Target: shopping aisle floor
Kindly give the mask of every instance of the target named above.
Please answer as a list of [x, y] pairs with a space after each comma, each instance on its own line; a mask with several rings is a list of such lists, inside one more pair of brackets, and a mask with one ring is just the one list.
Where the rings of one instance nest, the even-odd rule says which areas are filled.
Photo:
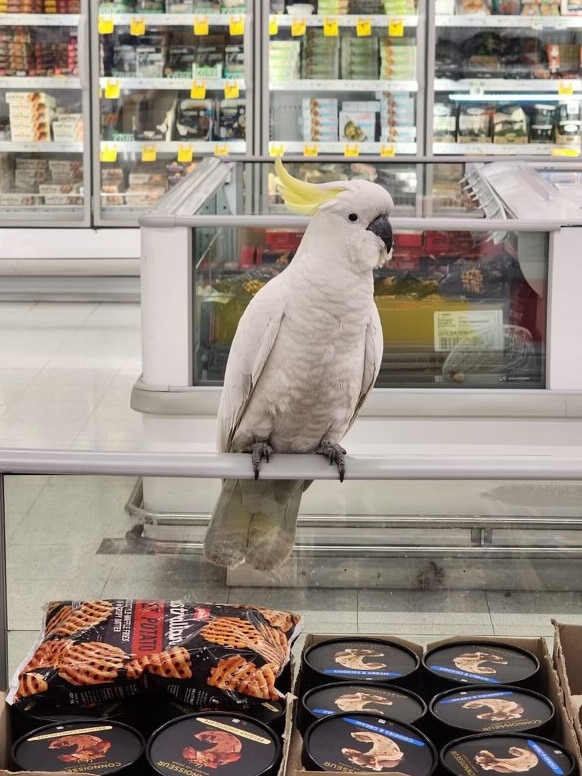
[[[132, 523], [125, 508], [135, 482], [131, 479], [110, 477], [13, 477], [7, 477], [7, 515], [10, 658], [12, 669], [22, 658], [38, 631], [44, 600], [57, 598], [106, 597], [190, 597], [206, 600], [254, 603], [298, 609], [305, 617], [305, 632], [394, 633], [424, 643], [455, 632], [466, 634], [552, 635], [551, 617], [566, 622], [582, 623], [582, 595], [578, 593], [548, 593], [538, 589], [533, 577], [530, 592], [462, 590], [453, 591], [346, 589], [235, 588], [226, 586], [224, 572], [192, 556], [158, 553], [125, 540]], [[141, 416], [129, 408], [130, 391], [141, 370], [140, 317], [139, 305], [118, 303], [0, 303], [0, 446], [117, 450], [142, 448]]]

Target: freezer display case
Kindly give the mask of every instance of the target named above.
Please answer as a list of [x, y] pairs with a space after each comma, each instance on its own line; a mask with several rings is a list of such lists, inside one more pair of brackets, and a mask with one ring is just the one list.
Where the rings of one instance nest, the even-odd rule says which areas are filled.
[[49, 223], [62, 226], [87, 226], [90, 222], [90, 189], [89, 72], [86, 0], [3, 0], [0, 4], [0, 224], [13, 226]]
[[97, 219], [101, 222], [133, 222], [137, 213], [147, 210], [206, 155], [243, 154], [253, 149], [252, 89], [253, 83], [251, 14], [247, 12], [245, 0], [225, 0], [221, 2], [175, 2], [171, 0], [131, 1], [100, 5], [98, 20], [98, 93], [95, 97], [96, 135], [99, 147], [94, 175], [99, 189]]
[[430, 106], [427, 110], [427, 152], [435, 154], [509, 154], [578, 156], [581, 150], [580, 115], [582, 96], [580, 74], [582, 31], [581, 9], [577, 2], [548, 0], [437, 0], [431, 25], [431, 60], [434, 64], [434, 78], [427, 78]]
[[[375, 293], [384, 335], [384, 354], [377, 387], [382, 388], [544, 388], [546, 384], [547, 279], [550, 238], [546, 219], [534, 220], [511, 212], [485, 174], [490, 165], [472, 165], [457, 186], [465, 197], [464, 211], [458, 202], [456, 216], [409, 217], [398, 205], [394, 212], [395, 245], [391, 262], [375, 272]], [[163, 375], [152, 362], [148, 344], [144, 350], [144, 376], [151, 365], [155, 375], [152, 384], [220, 385], [237, 323], [254, 295], [293, 260], [307, 221], [285, 213], [272, 185], [268, 188], [257, 212], [252, 194], [245, 187], [252, 174], [271, 180], [274, 173], [272, 163], [242, 163], [226, 172], [229, 164], [212, 161], [219, 166], [200, 179], [210, 195], [197, 201], [197, 214], [185, 245], [174, 250], [190, 252], [191, 259], [181, 259], [179, 281], [165, 280], [174, 305], [177, 290], [188, 283], [191, 295], [182, 315], [188, 328], [187, 343], [178, 344], [174, 335], [180, 323], [172, 323], [172, 348], [184, 348], [179, 373], [174, 381]], [[157, 263], [151, 248], [145, 247], [144, 315], [154, 304], [159, 281], [148, 281], [146, 267]], [[159, 358], [168, 345], [161, 345], [168, 324], [149, 324], [146, 338]], [[305, 169], [306, 161], [287, 165], [293, 175]], [[210, 208], [224, 216], [206, 218], [200, 207]], [[381, 167], [373, 179], [389, 188]], [[162, 226], [169, 202], [160, 221], [155, 209], [153, 219]], [[212, 191], [212, 181], [225, 176]], [[167, 233], [159, 235], [167, 246]], [[183, 192], [191, 185], [184, 181]]]
[[269, 22], [268, 59], [268, 116], [264, 116], [263, 148], [276, 152], [300, 153], [310, 157], [328, 153], [343, 154], [348, 158], [366, 155], [389, 157], [399, 154], [415, 154], [422, 149], [424, 48], [424, 0], [319, 0], [311, 4], [286, 4], [279, 0], [271, 0]]

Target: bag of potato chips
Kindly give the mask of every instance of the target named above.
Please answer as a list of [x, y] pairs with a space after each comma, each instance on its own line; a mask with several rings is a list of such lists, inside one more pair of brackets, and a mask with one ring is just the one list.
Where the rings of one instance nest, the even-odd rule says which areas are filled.
[[130, 697], [143, 690], [165, 691], [181, 702], [201, 707], [219, 705], [221, 701], [243, 708], [248, 699], [279, 700], [288, 689], [280, 678], [290, 660], [290, 646], [302, 628], [299, 614], [253, 606], [201, 603], [179, 600], [97, 600], [49, 602], [41, 638], [31, 654], [18, 669], [7, 697], [8, 703], [19, 704], [33, 697], [39, 701], [77, 706]]

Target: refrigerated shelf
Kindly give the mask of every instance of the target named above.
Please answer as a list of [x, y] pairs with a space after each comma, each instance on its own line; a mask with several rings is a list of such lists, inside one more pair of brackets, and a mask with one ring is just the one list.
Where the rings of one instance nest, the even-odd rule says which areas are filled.
[[50, 154], [73, 153], [78, 154], [83, 153], [84, 145], [82, 142], [62, 142], [50, 141], [44, 142], [40, 141], [36, 142], [0, 141], [0, 153], [46, 153]]
[[331, 79], [327, 80], [317, 79], [302, 79], [299, 80], [271, 81], [270, 86], [271, 91], [296, 92], [316, 92], [320, 91], [331, 92], [381, 92], [385, 91], [396, 92], [418, 92], [418, 81], [414, 80], [406, 81], [378, 80], [341, 80]]
[[0, 27], [23, 26], [33, 26], [38, 27], [49, 26], [62, 27], [79, 25], [81, 18], [80, 14], [55, 14], [49, 13], [45, 14], [21, 13], [6, 13], [0, 15]]
[[177, 154], [181, 149], [190, 148], [194, 154], [213, 154], [217, 155], [238, 154], [244, 153], [246, 149], [245, 141], [188, 141], [117, 141], [102, 141], [100, 145], [101, 152], [108, 149], [121, 153], [140, 153], [149, 148], [155, 148], [156, 152], [162, 154]]
[[99, 79], [99, 87], [104, 90], [110, 89], [113, 84], [121, 90], [132, 91], [152, 89], [162, 91], [189, 91], [198, 84], [203, 85], [206, 91], [226, 91], [230, 88], [234, 88], [240, 91], [246, 91], [245, 79], [227, 78], [208, 78], [192, 76], [191, 78], [179, 78], [167, 77], [153, 78], [106, 76]]
[[579, 31], [581, 24], [581, 17], [549, 16], [528, 16], [485, 14], [447, 15], [435, 14], [435, 27], [471, 27], [481, 29], [485, 27], [506, 28], [527, 28], [535, 30], [574, 29]]
[[132, 13], [119, 13], [109, 10], [100, 9], [99, 16], [112, 19], [114, 28], [118, 26], [129, 26], [136, 21], [144, 21], [146, 26], [193, 26], [196, 21], [203, 19], [210, 26], [229, 26], [233, 16], [245, 16], [241, 13], [236, 15], [224, 14], [206, 14], [205, 12], [184, 14], [180, 13], [168, 13], [146, 12], [137, 11]]
[[28, 89], [35, 90], [49, 90], [53, 91], [63, 89], [74, 89], [79, 90], [82, 88], [80, 78], [76, 76], [52, 76], [44, 77], [22, 76], [4, 76], [2, 79], [2, 88], [8, 91]]
[[285, 28], [292, 28], [294, 21], [300, 20], [308, 27], [322, 27], [331, 20], [337, 23], [338, 27], [356, 29], [359, 21], [364, 19], [369, 23], [372, 28], [383, 27], [388, 31], [389, 27], [391, 23], [396, 23], [403, 28], [415, 27], [418, 26], [418, 15], [409, 15], [399, 16], [394, 14], [390, 15], [368, 15], [362, 14], [358, 15], [342, 14], [341, 15], [330, 13], [325, 15], [310, 15], [305, 17], [281, 14], [271, 15], [269, 18], [270, 23], [276, 23], [278, 27]]

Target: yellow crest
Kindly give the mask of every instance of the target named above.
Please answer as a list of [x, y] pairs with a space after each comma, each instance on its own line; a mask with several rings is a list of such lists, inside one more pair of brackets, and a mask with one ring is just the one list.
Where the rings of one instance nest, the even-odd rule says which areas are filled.
[[283, 199], [287, 207], [294, 212], [306, 215], [311, 215], [317, 212], [323, 204], [336, 198], [344, 189], [327, 184], [312, 184], [295, 178], [283, 167], [282, 160], [278, 156], [275, 160], [275, 169], [278, 179], [276, 184], [277, 190]]

